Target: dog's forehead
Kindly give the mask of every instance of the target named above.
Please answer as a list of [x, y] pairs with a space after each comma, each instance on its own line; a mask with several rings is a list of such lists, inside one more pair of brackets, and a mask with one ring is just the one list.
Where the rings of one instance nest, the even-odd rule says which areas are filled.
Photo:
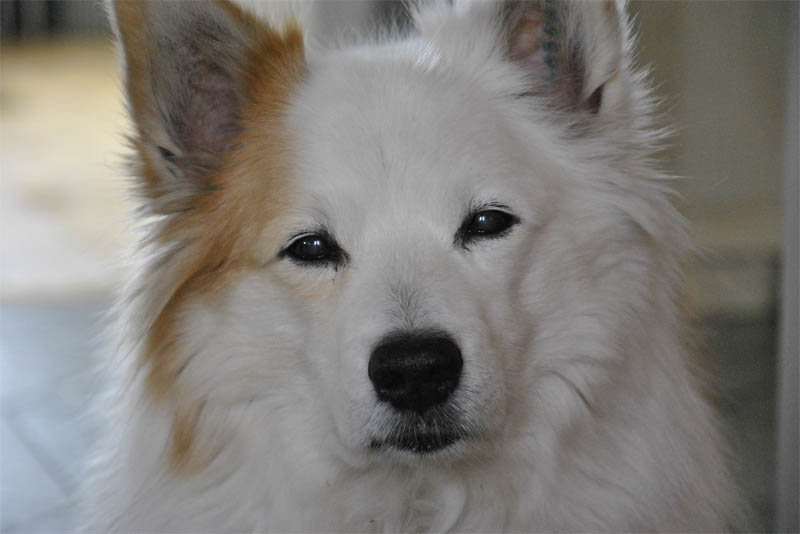
[[464, 73], [454, 72], [401, 51], [373, 57], [354, 52], [335, 54], [310, 64], [307, 81], [298, 93], [291, 115], [292, 127], [298, 143], [301, 188], [307, 188], [319, 196], [357, 197], [391, 195], [396, 204], [403, 196], [403, 192], [416, 191], [416, 195], [405, 195], [417, 202], [438, 202], [442, 196], [451, 197], [457, 192], [472, 190], [489, 175], [496, 176], [500, 169], [508, 166], [509, 134], [491, 96]]

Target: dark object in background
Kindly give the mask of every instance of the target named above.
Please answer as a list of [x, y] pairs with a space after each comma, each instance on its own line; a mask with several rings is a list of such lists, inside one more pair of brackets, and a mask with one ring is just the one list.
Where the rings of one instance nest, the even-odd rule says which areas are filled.
[[65, 34], [88, 34], [105, 32], [106, 24], [103, 10], [97, 2], [89, 1], [49, 0], [3, 0], [0, 4], [0, 20], [1, 28], [0, 35], [4, 41], [35, 37], [49, 37]]

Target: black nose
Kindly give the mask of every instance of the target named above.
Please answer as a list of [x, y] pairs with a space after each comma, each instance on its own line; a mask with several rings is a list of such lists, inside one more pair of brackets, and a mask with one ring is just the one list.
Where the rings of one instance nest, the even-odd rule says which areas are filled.
[[368, 374], [380, 401], [389, 401], [397, 410], [412, 410], [421, 414], [430, 407], [444, 402], [457, 386], [463, 365], [461, 353], [457, 345], [446, 335], [439, 333], [416, 334], [408, 333], [400, 333], [388, 336], [373, 350], [368, 367]]

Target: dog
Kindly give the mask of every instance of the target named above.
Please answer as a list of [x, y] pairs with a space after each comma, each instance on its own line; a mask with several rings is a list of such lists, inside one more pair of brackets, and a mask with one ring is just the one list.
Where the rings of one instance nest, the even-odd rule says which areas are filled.
[[[725, 445], [691, 350], [682, 300], [682, 266], [691, 248], [684, 221], [672, 204], [668, 181], [653, 159], [665, 133], [653, 123], [654, 101], [643, 73], [634, 66], [631, 27], [624, 2], [532, 2], [430, 1], [417, 4], [362, 4], [366, 26], [322, 39], [301, 15], [284, 23], [254, 15], [253, 6], [209, 0], [188, 3], [116, 0], [108, 6], [123, 62], [122, 78], [133, 127], [131, 172], [140, 203], [141, 235], [129, 283], [119, 299], [115, 357], [108, 366], [109, 392], [102, 405], [107, 423], [87, 483], [84, 531], [105, 531], [590, 531], [723, 530], [735, 527], [740, 506]], [[309, 4], [294, 13], [314, 12], [321, 4]]]

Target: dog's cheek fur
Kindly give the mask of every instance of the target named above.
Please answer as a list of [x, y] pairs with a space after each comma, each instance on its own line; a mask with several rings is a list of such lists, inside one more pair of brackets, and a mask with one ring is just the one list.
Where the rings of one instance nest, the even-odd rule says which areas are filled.
[[[290, 26], [282, 36], [224, 1], [204, 4], [199, 11], [210, 29], [239, 35], [237, 50], [213, 51], [224, 56], [220, 61], [238, 61], [237, 67], [205, 65], [223, 77], [215, 87], [196, 87], [202, 78], [188, 78], [148, 59], [182, 51], [179, 43], [174, 50], [154, 50], [160, 43], [158, 25], [166, 22], [153, 19], [155, 10], [167, 10], [171, 16], [189, 18], [195, 16], [161, 3], [134, 4], [121, 1], [114, 5], [120, 37], [125, 52], [129, 101], [138, 132], [134, 144], [144, 165], [134, 169], [146, 195], [145, 206], [148, 211], [166, 213], [165, 218], [150, 225], [144, 247], [154, 254], [143, 276], [129, 293], [128, 316], [121, 318], [133, 353], [137, 353], [150, 401], [167, 407], [173, 416], [169, 458], [172, 469], [186, 473], [198, 471], [213, 457], [214, 450], [196, 450], [195, 435], [206, 399], [201, 385], [189, 383], [181, 374], [188, 369], [197, 349], [185, 346], [195, 331], [185, 331], [185, 314], [200, 301], [207, 306], [225, 301], [230, 288], [249, 272], [270, 268], [286, 231], [277, 215], [286, 211], [292, 199], [290, 163], [293, 141], [284, 123], [286, 109], [305, 70], [303, 43], [299, 29]], [[195, 112], [205, 114], [186, 124], [175, 118], [183, 111], [180, 97], [171, 108], [158, 88], [166, 86], [195, 103]], [[180, 162], [152, 148], [168, 142], [180, 145], [167, 151], [186, 156]], [[176, 193], [164, 193], [171, 187], [182, 188], [180, 207], [164, 202]], [[199, 167], [186, 159], [191, 152], [210, 164]], [[203, 46], [188, 35], [185, 46]], [[198, 104], [194, 96], [209, 99], [208, 106]], [[236, 108], [226, 110], [234, 97], [240, 98]], [[219, 131], [202, 132], [203, 128], [214, 128], [219, 121]]]
[[[523, 290], [525, 305], [531, 315], [534, 330], [528, 355], [532, 360], [520, 370], [522, 390], [529, 392], [510, 417], [514, 422], [509, 438], [531, 446], [530, 456], [538, 458], [538, 470], [543, 476], [559, 478], [564, 458], [606, 458], [609, 462], [589, 461], [579, 467], [593, 482], [573, 491], [550, 510], [559, 522], [568, 522], [579, 502], [591, 502], [604, 521], [629, 521], [628, 525], [645, 524], [655, 516], [674, 525], [681, 524], [672, 515], [674, 509], [695, 510], [688, 523], [715, 524], [726, 511], [725, 493], [729, 482], [723, 460], [708, 445], [709, 434], [716, 432], [704, 401], [691, 392], [693, 380], [684, 374], [681, 352], [688, 349], [670, 331], [679, 331], [682, 318], [670, 288], [676, 286], [678, 250], [663, 248], [667, 242], [654, 240], [629, 214], [617, 209], [612, 202], [598, 204], [596, 192], [572, 191], [556, 216], [537, 238]], [[705, 466], [715, 466], [704, 482], [685, 475], [693, 462], [669, 445], [688, 442]], [[716, 489], [714, 496], [705, 495], [707, 506], [695, 509], [690, 495], [705, 483]], [[637, 489], [623, 497], [607, 490], [610, 485]], [[687, 426], [684, 422], [698, 416], [707, 426]], [[660, 425], [653, 425], [647, 414], [660, 413]], [[614, 448], [609, 448], [609, 428], [614, 428]], [[687, 491], [673, 493], [667, 488], [684, 485]], [[658, 495], [663, 491], [671, 497], [662, 504]], [[684, 395], [675, 395], [675, 383]], [[669, 410], [660, 404], [668, 398]]]
[[[187, 399], [177, 382], [178, 375], [185, 369], [193, 355], [182, 346], [192, 334], [182, 332], [177, 320], [196, 301], [212, 302], [224, 301], [230, 288], [249, 272], [270, 269], [287, 229], [282, 227], [276, 214], [286, 209], [291, 193], [289, 186], [291, 171], [284, 162], [291, 143], [280, 130], [280, 111], [270, 102], [251, 111], [269, 126], [252, 125], [242, 133], [242, 148], [230, 155], [231, 165], [217, 175], [218, 189], [212, 194], [198, 198], [188, 215], [175, 217], [157, 239], [166, 247], [178, 247], [171, 261], [179, 263], [181, 277], [175, 280], [175, 290], [151, 327], [142, 354], [142, 364], [147, 369], [149, 387], [154, 399], [173, 398], [176, 403], [176, 425], [182, 430], [175, 435], [171, 456], [174, 466], [190, 464], [192, 432], [202, 398]], [[266, 243], [260, 229], [272, 227], [270, 241]], [[271, 255], [272, 259], [263, 264], [263, 255]], [[183, 406], [187, 402], [195, 406]]]

